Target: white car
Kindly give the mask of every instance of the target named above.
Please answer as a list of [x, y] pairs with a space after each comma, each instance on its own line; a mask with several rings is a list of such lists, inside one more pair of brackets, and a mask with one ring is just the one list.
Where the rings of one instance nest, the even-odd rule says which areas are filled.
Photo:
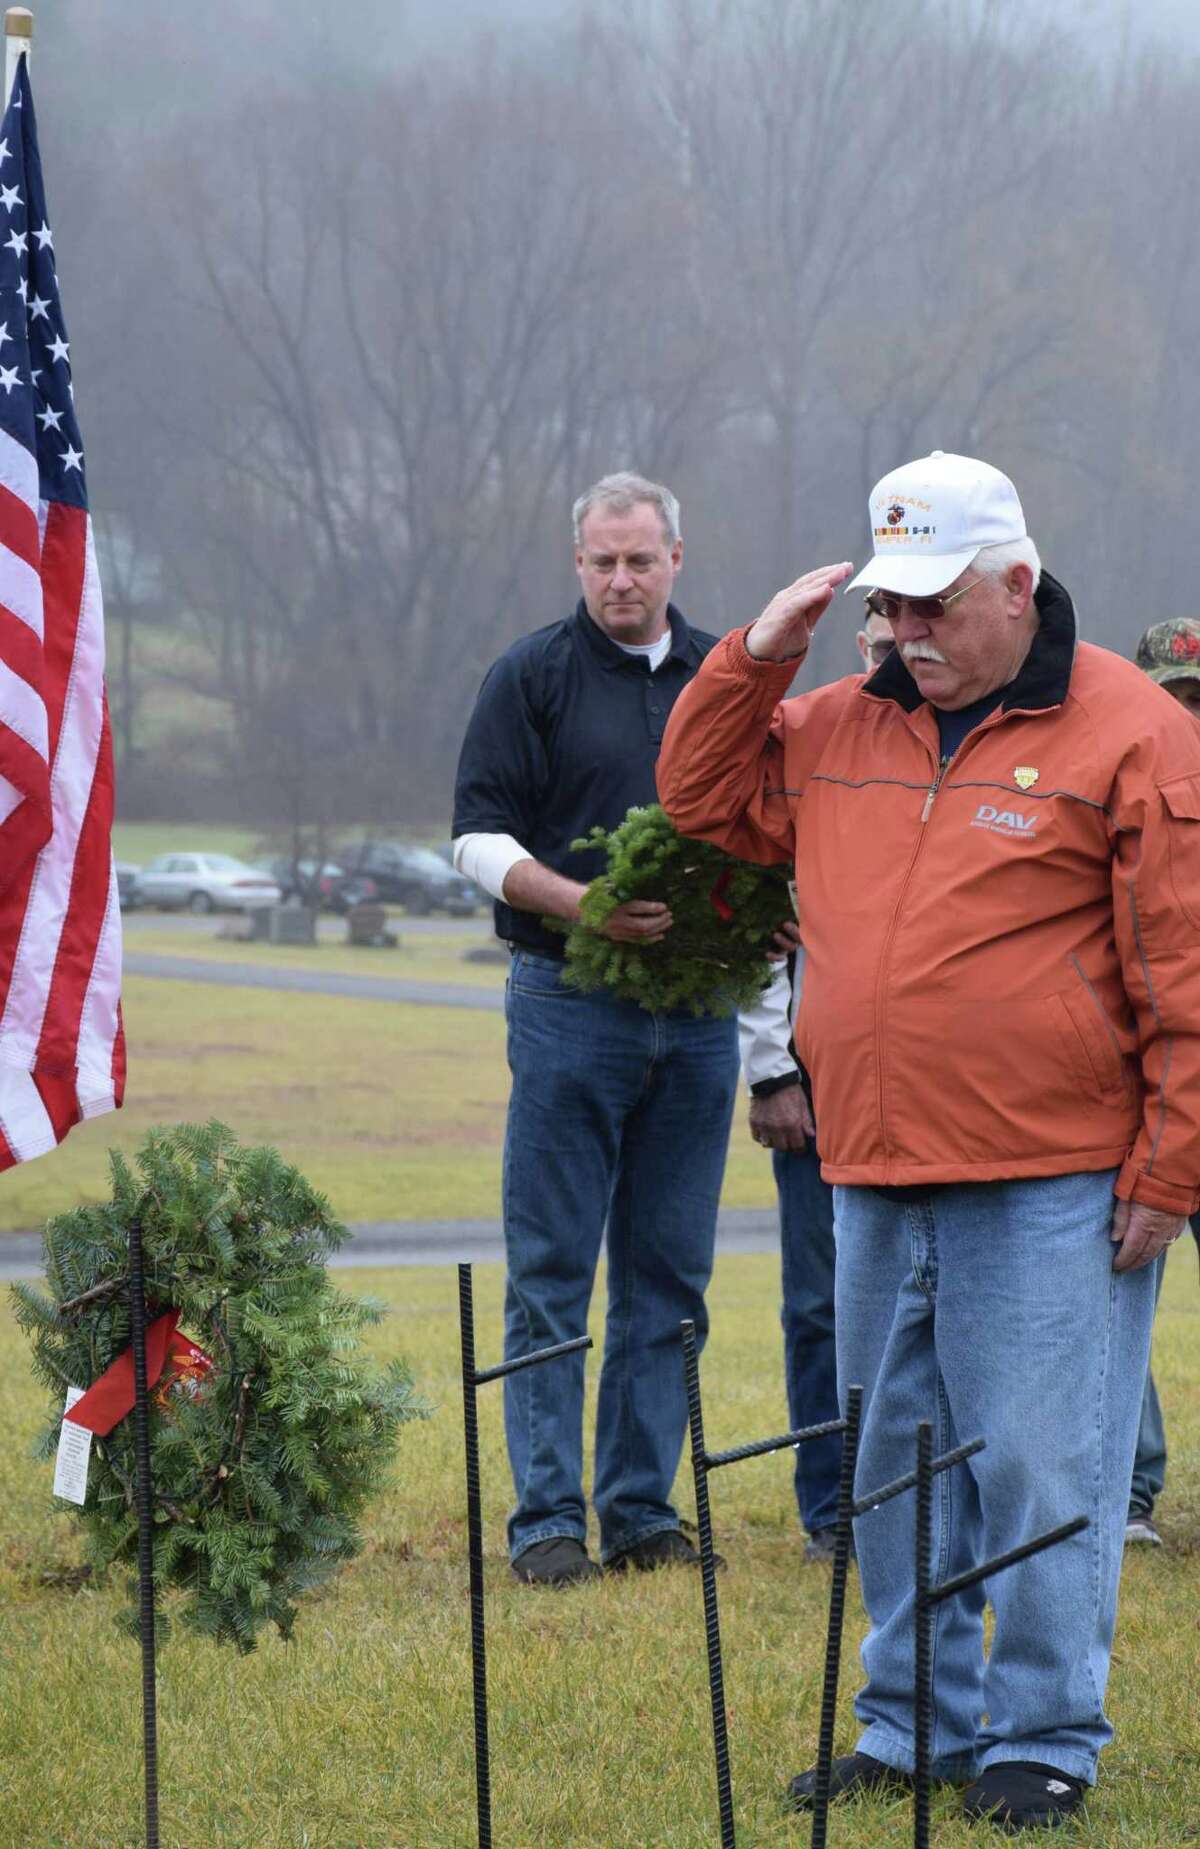
[[167, 909], [182, 909], [201, 914], [224, 910], [253, 910], [280, 904], [281, 889], [269, 875], [229, 855], [218, 853], [177, 853], [158, 856], [139, 871], [136, 884], [137, 903]]

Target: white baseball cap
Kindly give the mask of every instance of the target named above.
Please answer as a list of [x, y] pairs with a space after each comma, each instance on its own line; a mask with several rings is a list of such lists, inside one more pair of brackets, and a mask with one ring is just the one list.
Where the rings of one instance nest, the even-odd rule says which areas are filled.
[[976, 459], [937, 450], [884, 476], [872, 491], [868, 505], [875, 555], [845, 589], [867, 586], [906, 596], [933, 596], [946, 588], [968, 566], [982, 548], [1027, 537], [1022, 508], [1011, 480], [997, 469]]

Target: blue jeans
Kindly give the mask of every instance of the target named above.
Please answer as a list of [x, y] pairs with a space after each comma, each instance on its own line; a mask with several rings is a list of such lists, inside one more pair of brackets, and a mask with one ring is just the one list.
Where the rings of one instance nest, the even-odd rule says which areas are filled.
[[[776, 1151], [772, 1157], [780, 1209], [785, 1377], [791, 1430], [817, 1424], [839, 1417], [834, 1332], [834, 1237], [832, 1188], [821, 1179], [819, 1158], [811, 1143], [803, 1153]], [[803, 1444], [795, 1452], [795, 1490], [802, 1522], [810, 1535], [835, 1522], [842, 1447], [840, 1435]]]
[[[1165, 1484], [1167, 1455], [1164, 1421], [1151, 1368], [1148, 1364], [1141, 1408], [1135, 1457], [1129, 1497], [1129, 1515], [1151, 1515]], [[1165, 1252], [1153, 1266], [1156, 1275], [1155, 1294], [1156, 1304], [1161, 1291], [1166, 1259]]]
[[[933, 1576], [943, 1580], [1081, 1513], [1089, 1518], [1088, 1530], [935, 1607], [933, 1758], [937, 1776], [965, 1780], [994, 1762], [1031, 1759], [1094, 1783], [1098, 1754], [1112, 1735], [1103, 1707], [1115, 1618], [1131, 1469], [1154, 1310], [1154, 1267], [1120, 1275], [1111, 1270], [1112, 1172], [949, 1187], [897, 1202], [865, 1188], [835, 1188], [839, 1387], [861, 1382], [866, 1404], [856, 1485], [859, 1496], [911, 1468], [918, 1420], [933, 1422], [935, 1452], [981, 1436], [987, 1449], [935, 1479]], [[898, 1497], [855, 1523], [860, 1576], [871, 1625], [862, 1653], [868, 1681], [856, 1699], [863, 1750], [902, 1770], [913, 1767], [913, 1500]], [[996, 1615], [993, 1643], [986, 1664], [982, 1639], [985, 1596]]]
[[[522, 951], [514, 955], [506, 1000], [512, 1085], [504, 1157], [504, 1213], [507, 1265], [505, 1355], [510, 1358], [584, 1334], [598, 1257], [607, 1224], [608, 1310], [597, 1406], [593, 1493], [603, 1560], [679, 1522], [669, 1498], [687, 1424], [679, 1322], [691, 1317], [701, 1343], [708, 1329], [704, 1293], [711, 1274], [717, 1212], [738, 1071], [735, 1020], [652, 1013], [603, 993], [583, 995], [565, 985], [560, 963]], [[583, 1355], [521, 1371], [505, 1382], [506, 1434], [517, 1499], [508, 1529], [511, 1556], [555, 1536], [586, 1537], [586, 1509], [582, 1485]]]

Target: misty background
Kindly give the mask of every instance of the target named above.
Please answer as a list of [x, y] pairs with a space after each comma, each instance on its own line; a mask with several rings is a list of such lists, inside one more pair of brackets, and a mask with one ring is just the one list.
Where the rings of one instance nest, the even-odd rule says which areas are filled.
[[[361, 821], [446, 832], [457, 744], [483, 671], [511, 640], [574, 606], [569, 504], [598, 474], [628, 466], [668, 481], [682, 500], [686, 559], [676, 599], [693, 623], [719, 632], [746, 621], [801, 569], [868, 552], [865, 495], [883, 471], [934, 447], [980, 455], [1012, 474], [1047, 565], [1075, 595], [1084, 634], [1128, 654], [1147, 622], [1200, 611], [1194, 555], [1200, 508], [1200, 9], [1171, 0], [1036, 7], [1019, 0], [613, 0], [595, 4], [348, 0], [334, 28], [327, 5], [220, 0], [199, 11], [126, 0], [118, 26], [89, 0], [37, 4], [32, 77], [104, 579], [121, 816], [311, 826]], [[850, 671], [856, 599], [819, 628], [806, 681]]]

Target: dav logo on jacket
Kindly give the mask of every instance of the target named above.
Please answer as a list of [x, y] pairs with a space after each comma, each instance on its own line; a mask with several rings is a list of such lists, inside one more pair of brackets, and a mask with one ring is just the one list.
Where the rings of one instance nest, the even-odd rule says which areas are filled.
[[1027, 816], [1013, 810], [998, 810], [993, 804], [981, 803], [971, 823], [971, 827], [981, 827], [1014, 839], [1032, 839], [1038, 819], [1036, 815]]

